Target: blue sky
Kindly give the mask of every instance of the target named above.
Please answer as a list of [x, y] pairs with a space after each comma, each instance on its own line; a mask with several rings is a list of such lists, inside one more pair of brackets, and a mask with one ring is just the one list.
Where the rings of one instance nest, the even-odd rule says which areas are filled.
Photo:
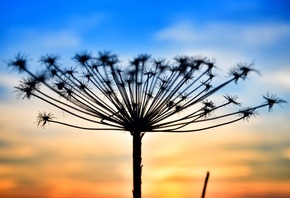
[[[74, 49], [85, 48], [90, 50], [97, 49], [95, 50], [109, 49], [120, 53], [124, 52], [139, 53], [146, 51], [163, 55], [159, 49], [166, 50], [172, 41], [173, 43], [177, 35], [160, 36], [160, 32], [169, 28], [179, 28], [179, 30], [192, 31], [197, 34], [205, 35], [205, 38], [200, 41], [191, 42], [191, 47], [207, 47], [212, 44], [218, 47], [225, 41], [227, 36], [231, 37], [236, 36], [247, 27], [252, 29], [259, 28], [267, 28], [269, 26], [279, 32], [279, 28], [289, 22], [289, 3], [285, 1], [203, 1], [127, 1], [112, 1], [107, 1], [2, 1], [1, 6], [1, 25], [2, 51], [11, 48], [11, 45], [20, 45], [21, 41], [31, 38], [40, 39], [47, 39], [47, 43], [43, 42], [39, 47], [48, 48], [49, 50], [56, 50], [66, 48]], [[64, 41], [49, 46], [49, 37], [53, 37]], [[213, 37], [216, 33], [217, 38], [209, 38], [209, 36]], [[187, 42], [186, 38], [178, 40]], [[33, 42], [29, 45], [36, 45]], [[19, 46], [19, 51], [23, 47]], [[283, 32], [275, 34], [283, 34]], [[170, 45], [170, 49], [174, 48]]]
[[[269, 114], [266, 109], [259, 111], [259, 116], [246, 122], [203, 133], [182, 135], [154, 134], [146, 134], [144, 141], [144, 197], [154, 197], [163, 193], [166, 198], [200, 196], [201, 186], [206, 171], [211, 170], [210, 184], [207, 196], [212, 197], [268, 197], [273, 194], [277, 197], [289, 197], [290, 174], [289, 170], [290, 158], [290, 127], [289, 123], [290, 107], [290, 0], [207, 0], [201, 1], [169, 0], [165, 1], [97, 0], [86, 1], [80, 0], [46, 1], [24, 0], [0, 0], [0, 132], [0, 194], [20, 197], [16, 192], [36, 192], [35, 197], [42, 193], [48, 194], [50, 198], [60, 195], [69, 196], [72, 189], [77, 189], [80, 194], [86, 192], [97, 197], [117, 197], [111, 189], [113, 185], [121, 198], [130, 196], [131, 174], [131, 137], [126, 133], [85, 133], [51, 125], [44, 130], [37, 128], [34, 123], [37, 112], [50, 108], [36, 100], [17, 100], [13, 90], [22, 76], [6, 67], [6, 62], [19, 52], [28, 54], [30, 66], [37, 71], [39, 56], [51, 53], [60, 53], [62, 65], [73, 65], [71, 59], [77, 51], [88, 50], [94, 54], [101, 50], [110, 50], [119, 55], [124, 65], [133, 57], [141, 53], [148, 53], [155, 57], [163, 57], [170, 60], [177, 55], [206, 56], [214, 60], [219, 68], [219, 77], [226, 77], [229, 68], [240, 62], [253, 62], [262, 75], [251, 75], [246, 81], [227, 88], [224, 92], [238, 94], [245, 106], [260, 104], [262, 94], [270, 92], [288, 101], [283, 107], [277, 106]], [[62, 115], [59, 111], [54, 109], [55, 114]], [[105, 189], [101, 192], [92, 189]], [[242, 189], [251, 189], [248, 193]], [[36, 169], [41, 171], [36, 174]]]
[[[240, 62], [254, 62], [263, 75], [261, 82], [267, 73], [274, 75], [277, 79], [276, 84], [284, 90], [289, 90], [289, 82], [285, 82], [285, 71], [289, 72], [290, 25], [289, 24], [289, 1], [260, 1], [256, 0], [242, 1], [150, 1], [127, 1], [1, 1], [1, 10], [0, 55], [3, 60], [7, 60], [18, 52], [26, 53], [35, 63], [42, 54], [55, 53], [61, 54], [64, 61], [69, 61], [74, 53], [84, 50], [91, 51], [95, 53], [101, 50], [110, 50], [119, 55], [125, 65], [128, 59], [141, 53], [148, 53], [155, 57], [164, 57], [170, 59], [178, 55], [202, 55], [215, 59], [218, 66], [226, 73], [229, 68]], [[8, 72], [3, 63], [0, 71]], [[1, 90], [6, 89], [2, 86]]]

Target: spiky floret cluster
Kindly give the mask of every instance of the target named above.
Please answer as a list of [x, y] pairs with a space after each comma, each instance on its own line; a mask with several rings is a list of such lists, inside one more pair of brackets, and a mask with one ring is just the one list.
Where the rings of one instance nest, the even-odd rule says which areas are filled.
[[[209, 97], [232, 82], [237, 83], [240, 79], [244, 80], [250, 72], [257, 72], [251, 65], [239, 64], [229, 72], [230, 78], [215, 87], [211, 84], [214, 77], [215, 64], [206, 58], [197, 58], [185, 56], [174, 57], [174, 62], [170, 63], [164, 59], [152, 59], [148, 54], [142, 54], [133, 59], [127, 67], [121, 67], [117, 56], [108, 52], [101, 52], [95, 57], [90, 53], [82, 52], [75, 55], [73, 59], [76, 63], [75, 67], [62, 68], [59, 63], [60, 56], [56, 55], [48, 55], [40, 57], [40, 63], [45, 66], [45, 70], [38, 75], [28, 69], [26, 56], [19, 54], [13, 60], [9, 61], [8, 65], [26, 73], [30, 76], [22, 80], [19, 86], [15, 87], [19, 97], [30, 99], [32, 96], [48, 103], [74, 116], [98, 126], [90, 128], [74, 125], [54, 120], [53, 114], [39, 113], [37, 124], [43, 127], [46, 123], [51, 122], [88, 130], [123, 130], [131, 132], [193, 132], [217, 127], [248, 118], [255, 114], [257, 109], [268, 106], [270, 111], [274, 104], [287, 102], [273, 95], [264, 95], [265, 102], [255, 107], [242, 108], [230, 113], [224, 113], [222, 109], [231, 104], [240, 106], [236, 96], [224, 95], [225, 101], [221, 104], [215, 104]], [[60, 97], [54, 97], [50, 94], [42, 90], [40, 85], [44, 85]], [[193, 124], [206, 122], [206, 126], [199, 128]]]

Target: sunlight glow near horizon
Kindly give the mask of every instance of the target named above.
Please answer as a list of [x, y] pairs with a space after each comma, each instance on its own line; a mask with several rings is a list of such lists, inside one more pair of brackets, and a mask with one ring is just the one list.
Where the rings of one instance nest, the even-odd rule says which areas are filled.
[[60, 120], [72, 117], [35, 99], [27, 100], [17, 100], [12, 92], [23, 75], [8, 70], [5, 62], [19, 52], [27, 54], [31, 60], [29, 64], [37, 69], [39, 56], [59, 52], [62, 64], [70, 66], [73, 54], [85, 49], [95, 54], [100, 50], [110, 50], [119, 55], [123, 65], [127, 65], [129, 60], [141, 53], [148, 53], [157, 58], [163, 57], [171, 61], [176, 55], [201, 55], [216, 59], [221, 80], [227, 76], [228, 69], [239, 62], [255, 62], [255, 66], [263, 76], [253, 74], [244, 82], [240, 82], [217, 94], [220, 99], [224, 93], [237, 94], [245, 106], [262, 103], [261, 95], [268, 91], [288, 101], [282, 108], [278, 104], [269, 114], [266, 109], [261, 110], [256, 118], [204, 132], [187, 134], [146, 133], [143, 140], [143, 198], [183, 198], [200, 197], [206, 172], [211, 171], [206, 197], [240, 198], [247, 197], [266, 198], [270, 197], [283, 198], [290, 196], [290, 126], [289, 121], [290, 83], [290, 7], [289, 2], [280, 0], [210, 1], [153, 1], [135, 2], [129, 0], [119, 1], [51, 1], [12, 1], [0, 1], [0, 39], [1, 43], [0, 52], [1, 65], [0, 70], [0, 197], [14, 198], [23, 197], [49, 198], [70, 197], [102, 197], [107, 198], [131, 196], [132, 182], [132, 139], [129, 133], [112, 131], [81, 131], [51, 124], [44, 129], [36, 127], [35, 121], [38, 111], [51, 111]]

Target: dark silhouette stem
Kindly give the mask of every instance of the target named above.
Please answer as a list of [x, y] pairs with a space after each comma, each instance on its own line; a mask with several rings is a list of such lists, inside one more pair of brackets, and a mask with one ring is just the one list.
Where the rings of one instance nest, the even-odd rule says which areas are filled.
[[141, 178], [142, 174], [142, 159], [141, 155], [142, 155], [141, 149], [142, 143], [142, 138], [144, 134], [145, 133], [138, 132], [134, 132], [132, 133], [133, 139], [133, 198], [141, 198], [141, 186], [142, 182]]
[[202, 198], [205, 198], [205, 196], [207, 184], [209, 177], [210, 173], [208, 171], [205, 179], [202, 195]]

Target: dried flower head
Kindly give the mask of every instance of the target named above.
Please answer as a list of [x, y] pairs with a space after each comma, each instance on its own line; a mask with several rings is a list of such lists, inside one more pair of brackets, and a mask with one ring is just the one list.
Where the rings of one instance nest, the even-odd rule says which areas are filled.
[[37, 117], [37, 121], [35, 122], [37, 122], [37, 126], [44, 127], [45, 127], [45, 125], [51, 121], [53, 121], [54, 118], [55, 120], [55, 118], [52, 113], [48, 113], [44, 112], [40, 113], [42, 112], [39, 112]]
[[18, 53], [13, 60], [8, 61], [8, 67], [12, 67], [10, 68], [17, 70], [19, 72], [27, 71], [27, 62], [28, 60], [26, 55], [19, 53]]
[[259, 114], [254, 110], [256, 109], [249, 107], [248, 108], [244, 108], [240, 110], [239, 114], [240, 114], [242, 119], [249, 121], [249, 118], [253, 117], [252, 116], [256, 117], [254, 116]]
[[266, 101], [262, 104], [264, 104], [268, 105], [269, 109], [268, 108], [269, 113], [272, 109], [274, 105], [275, 104], [279, 104], [281, 107], [281, 103], [287, 103], [287, 101], [279, 98], [275, 95], [277, 94], [270, 94], [268, 93], [263, 96], [263, 97]]
[[20, 85], [19, 85], [13, 88], [17, 89], [14, 91], [17, 93], [17, 97], [20, 98], [22, 97], [22, 99], [26, 98], [29, 99], [34, 95], [36, 90], [40, 88], [39, 87], [40, 85], [38, 80], [34, 78], [24, 78], [20, 81]]
[[[203, 57], [178, 56], [174, 58], [172, 63], [163, 58], [155, 59], [147, 54], [141, 54], [129, 61], [129, 65], [125, 67], [118, 64], [120, 62], [117, 56], [108, 51], [99, 52], [96, 57], [85, 50], [72, 57], [77, 65], [64, 68], [58, 63], [60, 56], [52, 54], [40, 57], [40, 63], [46, 67], [42, 74], [37, 75], [26, 68], [27, 57], [19, 54], [8, 64], [28, 73], [30, 77], [22, 81], [20, 85], [16, 87], [19, 97], [26, 98], [36, 97], [76, 117], [94, 124], [103, 125], [112, 130], [124, 130], [131, 133], [150, 132], [190, 132], [204, 130], [239, 121], [242, 118], [235, 118], [235, 114], [241, 114], [243, 119], [247, 119], [254, 115], [256, 109], [266, 106], [271, 110], [274, 104], [286, 102], [273, 95], [265, 95], [266, 102], [254, 108], [249, 108], [230, 113], [225, 113], [224, 108], [231, 103], [241, 107], [241, 103], [237, 102], [237, 96], [224, 95], [226, 101], [222, 103], [213, 103], [211, 96], [232, 82], [237, 83], [239, 79], [245, 79], [250, 72], [260, 73], [250, 65], [244, 64], [239, 64], [234, 68], [230, 70], [231, 77], [215, 87], [213, 81], [217, 75], [214, 75], [216, 67], [215, 62]], [[42, 126], [53, 119], [52, 114], [41, 113], [38, 118], [38, 124]], [[53, 93], [58, 94], [58, 98], [40, 89], [40, 83]], [[207, 122], [207, 127], [195, 129], [194, 123]], [[54, 122], [60, 124], [81, 128], [70, 124]], [[97, 126], [90, 129], [98, 130]], [[197, 104], [203, 104], [202, 109]], [[217, 124], [213, 120], [222, 122]]]

